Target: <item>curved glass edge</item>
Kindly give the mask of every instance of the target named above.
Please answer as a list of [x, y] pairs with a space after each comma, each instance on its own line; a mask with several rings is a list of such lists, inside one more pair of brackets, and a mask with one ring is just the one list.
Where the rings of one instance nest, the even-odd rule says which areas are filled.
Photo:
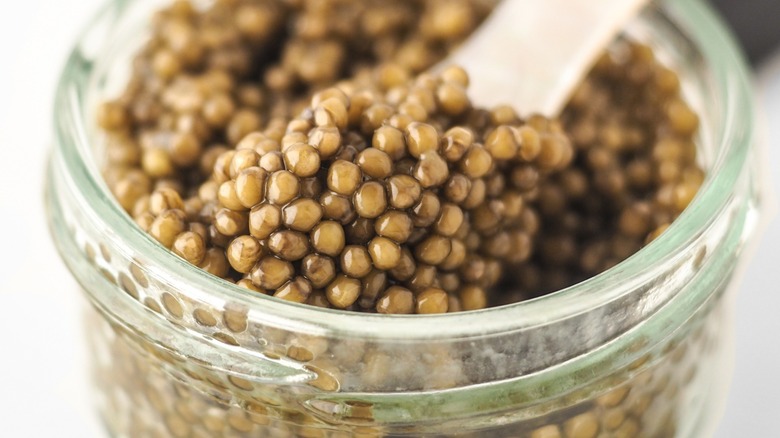
[[[94, 207], [88, 214], [112, 231], [106, 238], [111, 244], [136, 254], [142, 254], [160, 281], [177, 287], [184, 293], [207, 300], [223, 299], [249, 306], [251, 318], [280, 328], [315, 334], [341, 334], [379, 340], [394, 339], [409, 341], [445, 337], [449, 339], [479, 337], [489, 333], [506, 333], [550, 324], [606, 305], [651, 280], [654, 273], [648, 267], [662, 264], [685, 250], [696, 237], [705, 231], [731, 199], [731, 193], [744, 168], [746, 155], [753, 140], [752, 117], [753, 105], [745, 64], [733, 40], [709, 7], [699, 0], [670, 1], [663, 2], [666, 10], [689, 29], [691, 39], [696, 42], [711, 65], [715, 83], [725, 91], [724, 119], [735, 122], [721, 125], [717, 134], [723, 151], [713, 166], [714, 177], [708, 178], [694, 202], [659, 239], [613, 269], [569, 288], [535, 300], [477, 311], [424, 317], [406, 316], [366, 315], [294, 304], [263, 296], [251, 296], [241, 289], [214, 277], [174, 256], [137, 227], [113, 200], [91, 155], [90, 139], [83, 115], [89, 113], [85, 107], [84, 85], [90, 60], [77, 48], [68, 61], [57, 92], [55, 125], [58, 144], [64, 150], [62, 156], [83, 204]], [[110, 4], [94, 21], [117, 13]]]

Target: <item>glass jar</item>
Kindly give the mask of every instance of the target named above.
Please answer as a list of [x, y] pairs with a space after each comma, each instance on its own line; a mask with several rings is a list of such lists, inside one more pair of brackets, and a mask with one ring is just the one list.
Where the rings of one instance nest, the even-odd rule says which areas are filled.
[[473, 312], [418, 317], [357, 314], [303, 306], [249, 293], [200, 270], [171, 254], [136, 226], [114, 200], [100, 176], [100, 138], [91, 114], [98, 99], [114, 94], [124, 82], [132, 50], [142, 39], [144, 22], [160, 1], [112, 1], [97, 17], [79, 41], [65, 68], [56, 101], [56, 143], [51, 157], [46, 199], [51, 230], [59, 251], [91, 303], [86, 315], [102, 417], [113, 436], [255, 436], [290, 437], [469, 436], [554, 438], [709, 436], [718, 422], [729, 381], [732, 282], [756, 222], [760, 197], [753, 152], [753, 108], [745, 65], [728, 33], [702, 1], [664, 1], [649, 8], [626, 32], [655, 48], [659, 57], [679, 72], [686, 97], [701, 116], [700, 157], [709, 176], [693, 203], [660, 238], [618, 266], [573, 287], [531, 301]]

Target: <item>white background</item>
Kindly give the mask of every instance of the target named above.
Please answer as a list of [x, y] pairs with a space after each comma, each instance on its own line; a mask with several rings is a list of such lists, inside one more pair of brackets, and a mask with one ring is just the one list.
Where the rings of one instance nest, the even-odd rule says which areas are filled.
[[[104, 433], [91, 407], [86, 374], [86, 359], [79, 321], [81, 301], [75, 284], [58, 258], [50, 242], [42, 208], [42, 182], [52, 123], [51, 103], [57, 77], [76, 34], [100, 4], [102, 0], [4, 0], [0, 20], [0, 437], [103, 437]], [[780, 221], [775, 220], [767, 232], [747, 273], [737, 303], [737, 347], [736, 370], [727, 410], [717, 438], [778, 436], [777, 417], [780, 413], [780, 350], [777, 341], [780, 330]], [[780, 170], [780, 52], [774, 61], [760, 68], [759, 92], [768, 127], [771, 169]]]

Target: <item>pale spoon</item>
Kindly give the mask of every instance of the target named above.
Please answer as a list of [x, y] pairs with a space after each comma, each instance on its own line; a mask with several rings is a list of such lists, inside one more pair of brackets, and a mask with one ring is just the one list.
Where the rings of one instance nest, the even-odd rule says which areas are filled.
[[549, 116], [557, 116], [567, 101], [574, 88], [584, 77], [606, 47], [649, 0], [503, 0], [479, 28], [449, 57], [438, 65], [434, 71], [450, 65], [461, 65], [470, 76], [469, 95], [474, 103], [483, 107], [491, 107], [501, 104], [509, 104], [522, 114], [537, 113]]

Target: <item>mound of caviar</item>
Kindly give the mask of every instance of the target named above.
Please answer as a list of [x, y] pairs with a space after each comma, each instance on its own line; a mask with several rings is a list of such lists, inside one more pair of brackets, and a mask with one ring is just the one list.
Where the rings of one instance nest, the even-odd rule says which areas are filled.
[[536, 116], [521, 118], [509, 107], [474, 108], [467, 95], [468, 75], [455, 66], [436, 76], [422, 73], [470, 34], [496, 3], [490, 0], [416, 1], [282, 0], [218, 0], [204, 10], [180, 0], [156, 15], [150, 39], [133, 63], [133, 76], [121, 97], [100, 106], [97, 122], [106, 133], [106, 179], [117, 200], [150, 235], [183, 259], [246, 289], [295, 302], [347, 310], [393, 314], [455, 312], [520, 301], [563, 288], [610, 268], [662, 233], [692, 199], [705, 176], [697, 164], [694, 139], [698, 117], [681, 99], [678, 76], [655, 61], [651, 49], [622, 41], [606, 54], [579, 88], [559, 121]]
[[[232, 149], [217, 155], [211, 177], [199, 187], [198, 194], [184, 202], [171, 188], [157, 189], [145, 205], [138, 206], [152, 236], [194, 264], [203, 263], [206, 244], [223, 249], [230, 269], [207, 260], [212, 273], [234, 279], [247, 288], [288, 300], [344, 309], [396, 313], [438, 313], [485, 308], [491, 300], [489, 295], [508, 267], [526, 262], [532, 253], [537, 213], [525, 200], [537, 185], [513, 176], [530, 170], [543, 176], [566, 168], [573, 158], [573, 148], [559, 123], [538, 117], [524, 122], [506, 107], [490, 112], [473, 108], [465, 93], [469, 78], [463, 70], [454, 66], [436, 77], [428, 75], [382, 87], [383, 68], [373, 76], [317, 92], [299, 116], [289, 121], [280, 140], [260, 131], [248, 134]], [[186, 212], [188, 204], [200, 207]], [[178, 248], [193, 248], [188, 254]]]

